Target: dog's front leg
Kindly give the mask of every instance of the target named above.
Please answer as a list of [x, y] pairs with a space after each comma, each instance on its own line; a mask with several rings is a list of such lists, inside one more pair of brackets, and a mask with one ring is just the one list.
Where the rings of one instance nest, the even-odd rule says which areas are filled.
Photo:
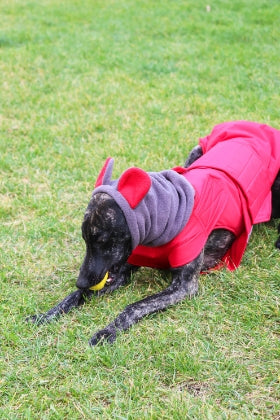
[[125, 264], [119, 267], [115, 267], [110, 274], [110, 277], [112, 277], [112, 283], [106, 284], [104, 288], [97, 292], [93, 291], [89, 289], [81, 290], [79, 289], [73, 292], [64, 299], [57, 305], [45, 313], [43, 314], [38, 314], [31, 316], [27, 317], [26, 320], [38, 324], [46, 323], [58, 318], [62, 315], [68, 313], [72, 309], [78, 307], [82, 305], [91, 298], [93, 294], [100, 296], [106, 293], [109, 293], [115, 290], [121, 286], [127, 283], [132, 273], [136, 271], [140, 267], [133, 266], [129, 264]]
[[182, 267], [172, 270], [172, 281], [171, 285], [161, 292], [146, 298], [133, 304], [127, 306], [123, 312], [111, 323], [106, 327], [95, 334], [91, 339], [89, 343], [91, 346], [95, 345], [102, 340], [105, 340], [111, 343], [115, 341], [117, 332], [122, 330], [126, 330], [145, 316], [164, 309], [170, 305], [176, 304], [187, 296], [194, 296], [198, 290], [198, 278], [202, 267], [203, 259], [203, 250], [198, 257], [190, 263]]
[[26, 320], [38, 324], [46, 323], [51, 321], [57, 318], [63, 314], [68, 313], [71, 309], [82, 305], [92, 296], [94, 292], [90, 290], [80, 290], [78, 289], [70, 294], [57, 305], [44, 314], [39, 314], [28, 317]]

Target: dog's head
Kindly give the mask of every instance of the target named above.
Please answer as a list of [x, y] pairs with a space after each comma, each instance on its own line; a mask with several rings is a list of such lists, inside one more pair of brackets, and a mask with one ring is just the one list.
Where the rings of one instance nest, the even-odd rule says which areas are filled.
[[86, 211], [82, 225], [82, 235], [86, 245], [86, 253], [77, 281], [77, 287], [83, 289], [87, 289], [99, 283], [108, 271], [113, 267], [125, 263], [132, 251], [131, 236], [124, 214], [114, 199], [105, 193], [98, 193], [93, 195]]

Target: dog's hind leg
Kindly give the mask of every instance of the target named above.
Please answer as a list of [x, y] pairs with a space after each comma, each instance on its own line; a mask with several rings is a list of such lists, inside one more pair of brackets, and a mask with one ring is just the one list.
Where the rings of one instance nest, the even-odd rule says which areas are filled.
[[57, 318], [62, 315], [68, 313], [72, 309], [83, 305], [86, 301], [90, 299], [95, 292], [88, 290], [80, 290], [78, 289], [70, 294], [57, 305], [45, 313], [43, 314], [37, 314], [26, 318], [26, 321], [30, 321], [37, 324], [47, 323]]
[[203, 261], [203, 251], [194, 261], [182, 267], [172, 270], [172, 281], [171, 285], [161, 292], [146, 298], [140, 301], [127, 306], [123, 312], [117, 316], [117, 318], [105, 328], [99, 331], [93, 336], [89, 342], [90, 345], [95, 345], [101, 341], [107, 341], [111, 343], [115, 341], [116, 337], [118, 331], [125, 330], [129, 328], [143, 317], [152, 313], [157, 312], [177, 303], [182, 300], [187, 296], [194, 296], [198, 290], [198, 279]]
[[184, 167], [186, 168], [188, 167], [195, 161], [203, 155], [203, 152], [201, 146], [197, 145], [191, 151], [188, 157], [185, 162]]
[[[280, 236], [279, 236], [275, 243], [275, 247], [279, 249], [280, 249]], [[280, 223], [278, 226], [278, 232], [280, 235]]]
[[[280, 218], [280, 170], [272, 186], [272, 213], [271, 218]], [[280, 249], [280, 235], [275, 243], [275, 246]], [[278, 227], [278, 233], [280, 233], [280, 224]]]

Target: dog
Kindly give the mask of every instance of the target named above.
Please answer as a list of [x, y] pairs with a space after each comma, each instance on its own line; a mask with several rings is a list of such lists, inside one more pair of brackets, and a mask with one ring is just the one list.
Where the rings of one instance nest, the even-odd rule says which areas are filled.
[[[88, 343], [93, 346], [100, 342], [114, 342], [119, 332], [127, 329], [144, 317], [197, 294], [199, 274], [222, 265], [233, 271], [240, 264], [253, 224], [280, 217], [280, 131], [266, 125], [245, 121], [237, 121], [216, 125], [210, 135], [201, 139], [190, 153], [183, 167], [160, 172], [148, 173], [138, 168], [130, 168], [117, 180], [111, 181], [113, 161], [109, 157], [100, 173], [82, 224], [82, 235], [86, 245], [86, 254], [77, 279], [77, 289], [56, 306], [44, 314], [34, 315], [28, 319], [35, 323], [48, 322], [74, 308], [82, 305], [94, 295], [100, 296], [115, 290], [129, 281], [132, 274], [142, 266], [170, 270], [172, 279], [171, 283], [165, 290], [129, 305], [107, 326], [94, 334]], [[90, 288], [99, 284], [108, 271], [110, 276], [102, 290], [95, 291]], [[280, 249], [280, 236], [274, 245]]]

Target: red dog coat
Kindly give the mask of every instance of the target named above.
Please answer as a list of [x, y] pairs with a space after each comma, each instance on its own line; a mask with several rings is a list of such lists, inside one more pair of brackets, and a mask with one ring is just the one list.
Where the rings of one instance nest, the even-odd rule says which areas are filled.
[[203, 156], [196, 161], [187, 169], [179, 167], [173, 169], [186, 178], [194, 188], [195, 192], [194, 206], [190, 217], [186, 225], [177, 236], [164, 245], [155, 247], [139, 245], [133, 251], [127, 262], [135, 265], [162, 268], [178, 267], [188, 263], [198, 256], [205, 244], [210, 233], [215, 229], [223, 228], [233, 232], [236, 238], [233, 244], [222, 260], [231, 271], [240, 265], [253, 224], [268, 221], [271, 215], [271, 187], [280, 168], [280, 131], [266, 125], [252, 122], [238, 121], [217, 125], [209, 136], [202, 138], [199, 143], [203, 151]]

